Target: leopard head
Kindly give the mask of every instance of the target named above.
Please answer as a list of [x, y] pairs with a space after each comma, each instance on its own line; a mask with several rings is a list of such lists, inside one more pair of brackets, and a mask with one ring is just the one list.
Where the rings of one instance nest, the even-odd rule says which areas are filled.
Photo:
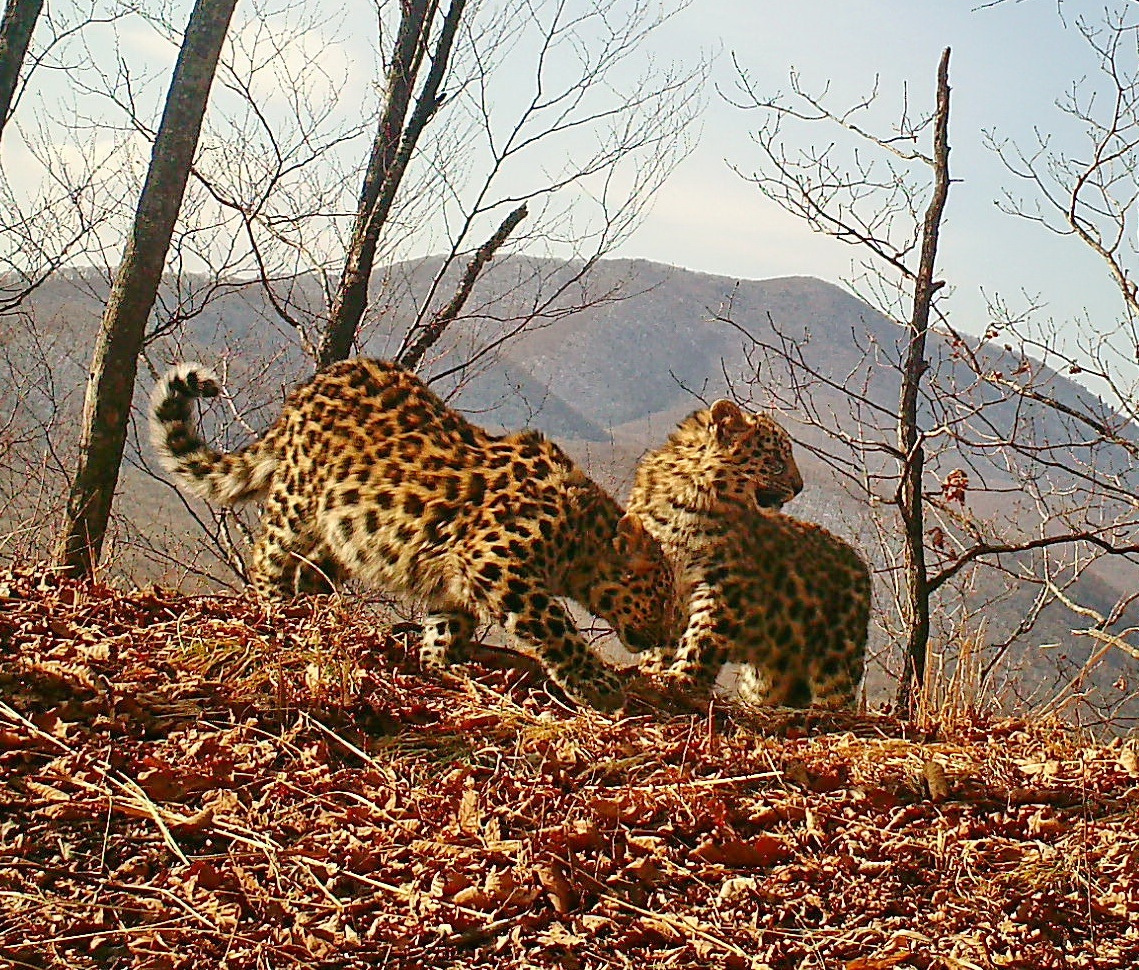
[[637, 515], [626, 513], [619, 519], [612, 543], [614, 569], [610, 570], [609, 578], [595, 584], [589, 596], [591, 610], [608, 621], [626, 647], [635, 652], [670, 643], [676, 634], [678, 601], [673, 571], [658, 541], [648, 532]]
[[715, 444], [714, 453], [719, 466], [715, 474], [716, 487], [722, 499], [769, 509], [779, 509], [803, 490], [803, 480], [793, 457], [791, 437], [775, 420], [766, 415], [745, 412], [733, 401], [722, 399], [714, 402], [709, 410], [709, 425]]

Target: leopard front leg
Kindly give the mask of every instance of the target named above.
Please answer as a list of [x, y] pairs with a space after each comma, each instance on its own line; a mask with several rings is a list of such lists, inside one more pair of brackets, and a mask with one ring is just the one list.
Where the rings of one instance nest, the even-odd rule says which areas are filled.
[[603, 711], [615, 711], [623, 702], [625, 681], [618, 672], [605, 666], [592, 652], [563, 605], [543, 591], [532, 591], [527, 594], [514, 592], [506, 597], [503, 612], [503, 624], [508, 631], [531, 648], [553, 680], [561, 686], [573, 699]]
[[439, 667], [462, 661], [473, 638], [477, 624], [475, 616], [462, 609], [428, 614], [424, 617], [422, 641], [419, 656], [422, 666]]
[[663, 675], [703, 694], [710, 693], [721, 669], [729, 658], [733, 632], [731, 624], [721, 608], [717, 591], [707, 584], [699, 583], [693, 588], [688, 605], [688, 623], [675, 652], [675, 658]]
[[647, 650], [639, 655], [637, 665], [640, 672], [647, 675], [656, 676], [664, 674], [676, 660], [675, 649], [661, 647]]
[[853, 709], [857, 707], [858, 687], [863, 677], [865, 642], [845, 639], [810, 663], [810, 674], [815, 704], [832, 709]]

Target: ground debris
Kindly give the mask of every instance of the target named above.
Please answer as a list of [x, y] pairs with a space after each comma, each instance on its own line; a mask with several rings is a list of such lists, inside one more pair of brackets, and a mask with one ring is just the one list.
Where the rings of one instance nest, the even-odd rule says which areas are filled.
[[621, 718], [573, 710], [531, 665], [426, 671], [359, 606], [323, 596], [276, 608], [247, 597], [184, 597], [158, 588], [126, 594], [37, 572], [0, 574], [0, 964], [18, 967], [436, 968], [833, 967], [847, 970], [1084, 967], [1106, 970], [1139, 967], [1139, 793], [1131, 743], [1100, 745], [1053, 725], [1012, 721], [943, 726], [933, 735], [887, 717], [748, 710], [719, 702], [700, 712], [663, 712], [642, 701]]

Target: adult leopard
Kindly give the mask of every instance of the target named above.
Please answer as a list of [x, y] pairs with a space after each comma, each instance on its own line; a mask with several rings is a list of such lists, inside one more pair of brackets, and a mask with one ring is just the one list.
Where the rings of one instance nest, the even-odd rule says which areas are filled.
[[422, 657], [428, 664], [460, 659], [480, 619], [499, 623], [534, 652], [555, 681], [574, 698], [608, 710], [621, 704], [623, 678], [594, 656], [559, 597], [571, 597], [611, 623], [620, 639], [634, 651], [661, 643], [674, 622], [675, 588], [659, 543], [555, 445], [533, 430], [497, 436], [475, 425], [445, 403], [416, 375], [391, 362], [361, 358], [333, 364], [288, 398], [278, 419], [261, 438], [232, 453], [218, 452], [202, 439], [195, 416], [194, 399], [218, 395], [219, 380], [200, 364], [182, 363], [160, 379], [151, 402], [151, 435], [164, 467], [187, 489], [219, 505], [263, 500], [262, 531], [252, 551], [249, 573], [253, 588], [267, 596], [286, 596], [346, 575], [418, 601], [427, 609]]

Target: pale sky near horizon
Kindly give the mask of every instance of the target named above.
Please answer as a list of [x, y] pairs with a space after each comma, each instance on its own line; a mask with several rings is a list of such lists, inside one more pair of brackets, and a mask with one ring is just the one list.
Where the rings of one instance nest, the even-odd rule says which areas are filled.
[[[1004, 188], [1031, 197], [1031, 187], [1013, 178], [983, 142], [983, 129], [1031, 148], [1035, 130], [1056, 133], [1057, 143], [1078, 152], [1082, 145], [1055, 103], [1078, 77], [1096, 74], [1097, 59], [1075, 27], [1080, 16], [1102, 19], [1105, 5], [1085, 0], [1008, 0], [986, 9], [983, 0], [693, 0], [651, 40], [658, 60], [693, 63], [716, 52], [699, 142], [658, 195], [643, 225], [613, 255], [647, 259], [743, 280], [805, 274], [837, 283], [850, 276], [852, 248], [813, 233], [729, 169], [725, 159], [750, 170], [759, 155], [748, 134], [758, 119], [727, 104], [715, 90], [732, 88], [734, 54], [761, 92], [786, 91], [788, 71], [794, 68], [813, 91], [828, 83], [836, 105], [846, 104], [869, 92], [878, 76], [882, 105], [898, 107], [904, 89], [918, 113], [932, 105], [936, 65], [943, 47], [952, 47], [951, 168], [953, 179], [941, 246], [940, 274], [954, 289], [950, 309], [955, 326], [977, 334], [986, 326], [984, 293], [1002, 295], [1016, 307], [1036, 298], [1046, 304], [1038, 319], [1056, 318], [1070, 331], [1085, 313], [1098, 324], [1119, 315], [1119, 302], [1102, 262], [1080, 244], [999, 212], [994, 204]], [[367, 62], [375, 24], [361, 25], [368, 3], [336, 6], [323, 1], [296, 9], [329, 13], [326, 26], [318, 17], [300, 54], [344, 67], [355, 86], [375, 84], [374, 67]], [[123, 21], [121, 41], [132, 55], [153, 58], [152, 105], [159, 105], [176, 47], [128, 18]], [[234, 30], [257, 32], [256, 5], [239, 3]], [[17, 140], [7, 132], [2, 146], [7, 164], [21, 166], [26, 158]], [[1109, 9], [1139, 12], [1137, 0], [1110, 0]], [[172, 22], [183, 23], [189, 3], [173, 0]], [[40, 72], [43, 84], [62, 84], [67, 73]], [[323, 94], [350, 103], [354, 94], [346, 88]], [[30, 103], [17, 112], [17, 120], [35, 117]], [[831, 135], [820, 127], [812, 140], [824, 145]], [[108, 259], [118, 252], [118, 243], [107, 248]]]
[[[951, 47], [951, 174], [955, 180], [948, 203], [939, 264], [942, 276], [954, 286], [955, 324], [974, 333], [985, 328], [983, 290], [1023, 304], [1022, 290], [1048, 304], [1041, 315], [1068, 322], [1087, 310], [1094, 321], [1117, 315], [1119, 302], [1102, 262], [1074, 240], [1053, 238], [1041, 228], [998, 212], [994, 202], [1005, 188], [1030, 198], [1032, 188], [1011, 176], [982, 140], [982, 129], [1032, 148], [1034, 129], [1058, 133], [1060, 145], [1083, 146], [1079, 141], [1062, 141], [1071, 126], [1054, 104], [1077, 79], [1096, 73], [1096, 57], [1074, 26], [1079, 16], [1101, 17], [1104, 5], [1070, 0], [1010, 0], [985, 10], [977, 0], [698, 0], [670, 26], [668, 52], [678, 56], [682, 45], [724, 48], [712, 72], [721, 89], [732, 86], [732, 53], [763, 92], [787, 91], [788, 70], [796, 68], [805, 85], [815, 91], [828, 81], [837, 107], [871, 90], [878, 75], [883, 104], [899, 105], [904, 84], [913, 105], [922, 110], [932, 105], [937, 62], [944, 47]], [[643, 257], [706, 272], [751, 279], [807, 274], [834, 281], [850, 276], [851, 247], [812, 233], [728, 169], [724, 158], [747, 170], [759, 156], [747, 133], [756, 118], [728, 105], [714, 92], [710, 95], [699, 145], [661, 191], [646, 222], [621, 250], [621, 255]], [[826, 144], [831, 135], [818, 127], [818, 144]]]

